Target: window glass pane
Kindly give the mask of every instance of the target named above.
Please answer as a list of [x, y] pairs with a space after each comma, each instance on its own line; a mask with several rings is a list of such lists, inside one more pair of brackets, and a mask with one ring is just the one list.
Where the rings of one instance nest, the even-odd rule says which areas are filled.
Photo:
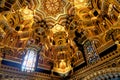
[[86, 58], [88, 62], [88, 63], [92, 63], [96, 61], [96, 59], [97, 61], [99, 57], [98, 56], [96, 53], [96, 50], [94, 48], [92, 43], [88, 40], [88, 41], [85, 42], [84, 47]]
[[27, 51], [25, 56], [24, 59], [22, 66], [22, 71], [28, 71], [26, 72], [34, 71], [35, 67], [35, 66], [37, 55], [36, 51], [28, 49], [28, 51]]

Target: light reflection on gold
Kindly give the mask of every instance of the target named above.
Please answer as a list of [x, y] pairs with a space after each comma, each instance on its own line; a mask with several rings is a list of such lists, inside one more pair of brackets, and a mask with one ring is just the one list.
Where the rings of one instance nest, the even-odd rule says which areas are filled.
[[59, 64], [59, 67], [55, 67], [54, 66], [53, 71], [57, 72], [61, 74], [67, 74], [71, 69], [72, 71], [72, 68], [69, 62], [65, 61], [66, 60], [61, 60]]
[[34, 17], [34, 11], [31, 10], [27, 7], [23, 8], [22, 7], [19, 11], [21, 16], [20, 18], [22, 23], [23, 28], [28, 28], [29, 26], [29, 30], [32, 25], [34, 21], [33, 15]]
[[64, 60], [61, 60], [60, 64], [59, 65], [61, 69], [65, 69], [66, 68], [66, 64]]
[[79, 9], [80, 8], [85, 6], [86, 5], [85, 1], [87, 0], [74, 0], [74, 3], [75, 7]]
[[57, 24], [51, 29], [53, 33], [60, 32], [61, 31], [65, 31], [65, 30], [64, 26], [62, 26], [58, 24]]

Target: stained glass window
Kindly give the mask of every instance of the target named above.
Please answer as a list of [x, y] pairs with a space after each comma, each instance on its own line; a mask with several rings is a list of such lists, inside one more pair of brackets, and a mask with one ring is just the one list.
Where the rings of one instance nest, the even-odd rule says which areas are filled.
[[26, 53], [23, 60], [22, 67], [22, 71], [33, 72], [35, 69], [36, 62], [37, 56], [37, 51], [36, 51], [32, 49], [28, 49], [26, 52]]
[[96, 61], [96, 59], [97, 61], [99, 57], [98, 56], [96, 50], [94, 46], [94, 44], [92, 44], [90, 40], [89, 40], [85, 42], [84, 47], [86, 58], [88, 62], [88, 63], [92, 63]]

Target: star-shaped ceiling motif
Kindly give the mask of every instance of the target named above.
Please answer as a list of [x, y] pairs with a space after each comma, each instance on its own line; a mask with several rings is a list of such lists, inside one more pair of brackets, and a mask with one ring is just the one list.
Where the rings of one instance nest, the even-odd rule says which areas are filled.
[[46, 14], [48, 16], [56, 17], [57, 15], [62, 13], [63, 15], [64, 11], [64, 8], [66, 4], [64, 1], [65, 0], [41, 0], [41, 8]]

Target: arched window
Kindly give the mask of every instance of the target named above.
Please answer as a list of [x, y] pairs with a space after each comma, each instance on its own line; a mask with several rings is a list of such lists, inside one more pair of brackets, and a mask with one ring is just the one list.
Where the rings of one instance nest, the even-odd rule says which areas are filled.
[[22, 67], [22, 71], [33, 72], [35, 69], [37, 58], [37, 50], [32, 49], [28, 49], [24, 52], [26, 52], [23, 60]]

